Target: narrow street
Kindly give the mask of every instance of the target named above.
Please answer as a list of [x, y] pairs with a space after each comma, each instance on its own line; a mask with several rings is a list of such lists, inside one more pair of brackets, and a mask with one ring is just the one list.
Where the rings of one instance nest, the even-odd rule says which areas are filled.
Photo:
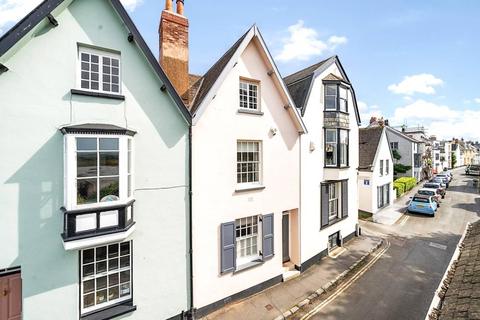
[[371, 268], [349, 287], [328, 304], [315, 304], [295, 315], [296, 319], [424, 319], [435, 290], [447, 266], [467, 223], [478, 220], [480, 216], [480, 196], [473, 187], [472, 178], [464, 175], [464, 169], [454, 170], [454, 178], [447, 191], [447, 195], [434, 218], [411, 214], [405, 215], [391, 227], [367, 222], [362, 224], [364, 233], [383, 237], [390, 245], [388, 249]]

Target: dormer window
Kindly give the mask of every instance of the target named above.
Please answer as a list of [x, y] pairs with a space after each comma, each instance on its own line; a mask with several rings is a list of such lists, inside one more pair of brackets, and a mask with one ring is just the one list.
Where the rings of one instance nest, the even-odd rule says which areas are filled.
[[79, 47], [79, 82], [78, 87], [82, 90], [118, 94], [121, 92], [120, 79], [120, 54], [115, 52], [106, 51], [84, 47]]
[[325, 83], [324, 102], [325, 107], [325, 111], [339, 111], [347, 113], [348, 111], [348, 87], [344, 85], [340, 83]]

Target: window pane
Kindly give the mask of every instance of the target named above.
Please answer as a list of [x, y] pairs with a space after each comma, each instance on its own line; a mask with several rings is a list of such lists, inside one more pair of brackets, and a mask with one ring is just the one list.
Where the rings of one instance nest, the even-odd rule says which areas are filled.
[[108, 278], [109, 284], [109, 286], [117, 285], [119, 282], [119, 275], [118, 273], [114, 273], [110, 275], [109, 276], [109, 280]]
[[101, 150], [114, 151], [119, 150], [119, 139], [117, 138], [100, 138], [99, 141], [99, 150]]
[[96, 259], [97, 261], [101, 260], [105, 260], [106, 258], [106, 253], [107, 247], [99, 247], [97, 248], [96, 249]]
[[127, 255], [130, 254], [130, 242], [125, 242], [120, 244], [120, 253], [123, 257], [123, 255]]
[[89, 60], [89, 55], [85, 53], [81, 53], [81, 61], [84, 61], [88, 62]]
[[326, 144], [325, 157], [326, 166], [327, 165], [336, 165], [337, 163], [336, 158], [337, 160], [337, 151], [336, 144]]
[[347, 99], [347, 92], [348, 92], [346, 88], [340, 87], [340, 98]]
[[124, 256], [120, 258], [120, 268], [128, 267], [130, 264], [130, 256], [128, 255], [126, 256]]
[[92, 280], [88, 280], [83, 282], [84, 293], [89, 293], [95, 290], [95, 284], [93, 278]]
[[93, 177], [97, 175], [97, 153], [95, 152], [78, 152], [77, 155], [77, 177]]
[[100, 176], [105, 176], [118, 175], [119, 173], [119, 153], [117, 152], [100, 152]]
[[337, 93], [337, 85], [326, 85], [325, 88], [325, 94], [328, 95], [335, 95], [336, 97]]
[[120, 272], [120, 283], [124, 283], [130, 281], [130, 271], [128, 270], [126, 271], [124, 271]]
[[336, 96], [326, 96], [325, 99], [325, 109], [328, 110], [336, 110], [336, 103], [337, 99]]
[[94, 261], [94, 249], [88, 249], [83, 251], [83, 264], [85, 264], [90, 263]]
[[114, 259], [109, 259], [108, 266], [109, 272], [110, 270], [114, 270], [118, 269], [118, 258], [112, 258]]
[[329, 142], [336, 143], [337, 139], [337, 130], [326, 130], [326, 142]]
[[130, 293], [130, 284], [128, 281], [127, 283], [121, 284], [120, 287], [120, 294], [123, 298], [123, 296], [128, 296]]
[[99, 82], [98, 82], [94, 81], [96, 82], [91, 82], [91, 89], [94, 90], [98, 90], [99, 88]]
[[97, 148], [97, 139], [95, 138], [76, 138], [77, 151], [78, 150], [88, 150], [86, 151], [95, 150], [96, 152]]
[[94, 274], [94, 264], [92, 263], [93, 264], [84, 265], [83, 268], [83, 277], [85, 277], [90, 276]]
[[92, 293], [84, 296], [84, 300], [83, 307], [85, 308], [93, 306], [94, 304], [95, 298], [94, 300], [95, 295], [96, 294]]
[[78, 179], [77, 182], [77, 204], [82, 204], [93, 203], [97, 202], [97, 180], [96, 178], [94, 179]]
[[347, 110], [347, 101], [343, 99], [340, 99], [339, 102], [340, 105], [339, 106], [340, 111], [346, 112]]
[[107, 287], [107, 277], [105, 276], [98, 278], [96, 280], [97, 291], [99, 289], [103, 289]]
[[118, 255], [118, 244], [112, 244], [114, 245], [109, 245], [108, 248], [108, 257], [110, 258], [119, 256]]
[[99, 56], [97, 55], [91, 55], [91, 62], [93, 63], [97, 63], [98, 65], [99, 60]]
[[96, 304], [99, 304], [107, 302], [107, 290], [100, 290], [102, 291], [97, 291], [97, 295]]
[[100, 178], [100, 202], [113, 201], [119, 200], [119, 178], [117, 177], [112, 177], [110, 178]]
[[116, 299], [119, 297], [119, 288], [118, 286], [114, 286], [114, 287], [109, 288], [108, 293], [108, 297], [109, 301]]

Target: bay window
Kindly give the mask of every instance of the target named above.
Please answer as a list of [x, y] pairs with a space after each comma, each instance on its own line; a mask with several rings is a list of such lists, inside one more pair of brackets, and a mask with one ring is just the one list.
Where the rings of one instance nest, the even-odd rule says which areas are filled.
[[349, 91], [348, 87], [339, 83], [326, 83], [324, 86], [324, 111], [339, 111], [347, 113], [348, 111], [348, 91]]
[[325, 167], [345, 167], [349, 165], [349, 131], [341, 129], [325, 129]]

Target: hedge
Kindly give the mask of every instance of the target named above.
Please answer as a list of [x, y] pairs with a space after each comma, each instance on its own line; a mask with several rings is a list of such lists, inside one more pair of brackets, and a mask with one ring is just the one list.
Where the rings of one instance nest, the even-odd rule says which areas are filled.
[[396, 190], [397, 198], [401, 196], [405, 191], [404, 188], [404, 184], [402, 183], [398, 183], [394, 182], [393, 185], [394, 190]]

